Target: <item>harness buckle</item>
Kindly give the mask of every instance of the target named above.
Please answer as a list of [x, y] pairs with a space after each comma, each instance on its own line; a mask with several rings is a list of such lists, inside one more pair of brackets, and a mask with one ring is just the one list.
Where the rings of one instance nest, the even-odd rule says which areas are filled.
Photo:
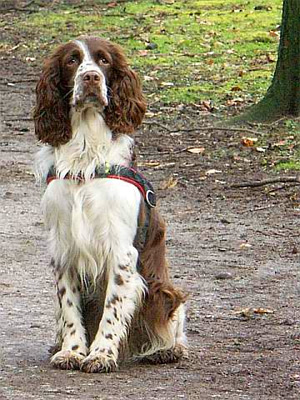
[[152, 208], [154, 208], [156, 205], [156, 198], [155, 193], [151, 190], [147, 190], [146, 193], [145, 199], [148, 205]]

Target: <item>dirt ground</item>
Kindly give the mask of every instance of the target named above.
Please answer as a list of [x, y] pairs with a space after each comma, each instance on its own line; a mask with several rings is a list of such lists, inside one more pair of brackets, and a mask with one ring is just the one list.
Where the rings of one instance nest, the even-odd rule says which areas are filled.
[[[299, 207], [297, 187], [244, 189], [229, 189], [229, 183], [268, 176], [252, 153], [239, 147], [241, 133], [229, 131], [202, 131], [169, 133], [161, 125], [147, 124], [137, 133], [142, 169], [152, 181], [157, 190], [161, 211], [168, 223], [168, 251], [172, 275], [176, 283], [189, 293], [187, 327], [190, 351], [190, 359], [177, 364], [156, 366], [132, 364], [123, 365], [118, 372], [109, 374], [89, 374], [53, 370], [49, 365], [48, 350], [54, 341], [53, 281], [39, 204], [43, 189], [35, 185], [32, 169], [33, 158], [38, 148], [34, 135], [30, 114], [34, 101], [34, 89], [39, 67], [26, 65], [20, 61], [5, 56], [1, 61], [3, 71], [0, 85], [1, 97], [0, 178], [0, 345], [0, 399], [148, 399], [220, 399], [267, 400], [300, 398], [299, 263]], [[207, 120], [196, 107], [177, 109], [167, 108], [161, 110], [170, 116], [168, 128], [205, 126]], [[183, 150], [191, 146], [206, 148], [202, 154], [193, 154]]]

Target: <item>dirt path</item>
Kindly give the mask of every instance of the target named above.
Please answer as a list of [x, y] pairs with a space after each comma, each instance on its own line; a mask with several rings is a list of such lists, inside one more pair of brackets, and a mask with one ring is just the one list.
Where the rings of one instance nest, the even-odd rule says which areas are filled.
[[[249, 164], [234, 163], [226, 154], [228, 133], [179, 134], [171, 136], [158, 127], [146, 125], [137, 138], [146, 172], [158, 189], [170, 176], [179, 181], [173, 188], [158, 190], [161, 209], [168, 223], [168, 245], [173, 279], [189, 293], [187, 330], [190, 346], [190, 359], [179, 364], [157, 366], [123, 365], [118, 372], [107, 375], [89, 375], [78, 372], [57, 371], [49, 368], [48, 349], [54, 340], [53, 285], [39, 205], [42, 189], [35, 185], [31, 169], [37, 146], [34, 138], [32, 121], [28, 120], [34, 100], [33, 91], [37, 69], [7, 58], [2, 60], [4, 69], [0, 85], [1, 95], [0, 178], [0, 347], [0, 399], [161, 399], [246, 399], [253, 400], [300, 399], [299, 262], [299, 209], [295, 205], [296, 188], [274, 192], [274, 196], [267, 195], [264, 189], [248, 190], [224, 190], [224, 182], [262, 175], [255, 163]], [[197, 123], [197, 113], [190, 108], [172, 117], [172, 124]], [[180, 151], [192, 144], [204, 145], [208, 152], [203, 156]], [[236, 311], [246, 308], [261, 309], [259, 314], [246, 309], [242, 314]], [[204, 172], [212, 169], [223, 171], [209, 175]], [[222, 150], [223, 154], [219, 160], [213, 155]], [[273, 313], [264, 313], [262, 309], [270, 309]]]

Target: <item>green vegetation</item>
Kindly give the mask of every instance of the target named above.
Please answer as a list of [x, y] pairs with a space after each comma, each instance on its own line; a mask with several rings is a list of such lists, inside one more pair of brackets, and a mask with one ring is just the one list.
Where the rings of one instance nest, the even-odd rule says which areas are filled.
[[[33, 13], [17, 13], [8, 27], [16, 32], [15, 41], [3, 39], [2, 48], [22, 57], [43, 57], [48, 54], [49, 48], [83, 34], [99, 35], [109, 38], [125, 47], [131, 63], [144, 77], [144, 84], [146, 91], [153, 93], [153, 88], [157, 89], [155, 95], [150, 101], [168, 103], [197, 103], [210, 100], [218, 107], [228, 106], [255, 101], [264, 94], [270, 82], [275, 64], [279, 36], [276, 28], [280, 21], [282, 0], [271, 0], [263, 1], [260, 7], [256, 0], [239, 1], [235, 0], [168, 0], [154, 1], [146, 0], [122, 2], [100, 1], [85, 1], [85, 7], [56, 2], [47, 8], [32, 6]], [[6, 28], [6, 22], [2, 22], [0, 28]], [[18, 30], [22, 24], [22, 36]], [[146, 49], [152, 45], [153, 49]]]

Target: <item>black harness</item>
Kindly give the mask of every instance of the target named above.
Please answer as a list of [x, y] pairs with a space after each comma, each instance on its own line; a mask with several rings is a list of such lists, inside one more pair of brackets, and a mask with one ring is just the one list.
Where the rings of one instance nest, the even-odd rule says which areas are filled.
[[[156, 206], [156, 196], [152, 184], [139, 172], [135, 169], [131, 167], [127, 167], [116, 165], [105, 165], [101, 166], [97, 166], [92, 178], [103, 178], [118, 179], [132, 184], [137, 187], [140, 191], [148, 207], [153, 208]], [[54, 166], [52, 166], [49, 171], [46, 180], [48, 185], [52, 180], [60, 179], [57, 175]], [[80, 183], [85, 181], [84, 177], [81, 174], [74, 176], [68, 173], [63, 179], [69, 179], [77, 181]]]

